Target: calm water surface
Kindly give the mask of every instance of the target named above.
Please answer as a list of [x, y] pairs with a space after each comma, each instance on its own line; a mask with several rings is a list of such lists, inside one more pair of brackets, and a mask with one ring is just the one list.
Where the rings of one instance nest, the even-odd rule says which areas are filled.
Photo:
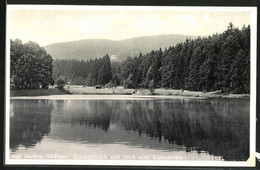
[[249, 100], [219, 99], [202, 100], [196, 99], [170, 99], [136, 100], [26, 100], [12, 99], [10, 105], [11, 113], [10, 124], [10, 148], [11, 158], [58, 159], [152, 159], [187, 160], [229, 160], [244, 161], [248, 159], [249, 155]]

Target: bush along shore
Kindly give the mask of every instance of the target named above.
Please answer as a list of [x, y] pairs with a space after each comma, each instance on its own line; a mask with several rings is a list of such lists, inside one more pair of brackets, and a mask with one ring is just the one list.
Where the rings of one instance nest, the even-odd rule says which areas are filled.
[[58, 95], [69, 94], [71, 93], [63, 89], [61, 90], [56, 88], [52, 88], [50, 89], [30, 89], [16, 90], [12, 90], [10, 91], [10, 95], [11, 97], [20, 96], [41, 96]]

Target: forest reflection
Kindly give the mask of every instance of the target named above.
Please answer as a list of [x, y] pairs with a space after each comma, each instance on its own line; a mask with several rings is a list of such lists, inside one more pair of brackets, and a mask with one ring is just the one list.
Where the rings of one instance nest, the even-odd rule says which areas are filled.
[[27, 148], [33, 147], [36, 143], [42, 140], [44, 136], [48, 134], [51, 130], [50, 128], [51, 122], [51, 112], [53, 108], [53, 106], [52, 101], [44, 100], [27, 100], [26, 102], [22, 100], [14, 100], [16, 101], [11, 101], [11, 105], [10, 103], [11, 108], [10, 127], [10, 147], [12, 151], [14, 151], [21, 145]]
[[[138, 142], [127, 139], [120, 139], [120, 133], [110, 139], [106, 139], [98, 134], [88, 134], [83, 128], [89, 127], [100, 129], [107, 134], [114, 128], [122, 128], [128, 131], [135, 131], [140, 137], [144, 135], [161, 143], [167, 142], [173, 145], [177, 145], [187, 152], [195, 151], [199, 153], [206, 151], [209, 155], [222, 156], [224, 160], [247, 160], [249, 156], [249, 101], [245, 100], [222, 100], [218, 99], [206, 100], [179, 100], [127, 100], [123, 101], [115, 100], [82, 100], [78, 101], [68, 100], [59, 100], [55, 101], [41, 100], [28, 101], [12, 101], [14, 114], [11, 118], [10, 144], [13, 151], [20, 145], [27, 147], [32, 147], [50, 132], [52, 126], [53, 128], [53, 135], [60, 139], [69, 140], [76, 140], [75, 135], [82, 140], [87, 140], [94, 143], [116, 143], [116, 141], [127, 142], [126, 145], [137, 145]], [[64, 135], [55, 132], [55, 127], [61, 125], [68, 125], [71, 127], [82, 127], [82, 132], [78, 128], [78, 134], [69, 134], [73, 132], [66, 131]], [[68, 137], [74, 135], [73, 139]]]

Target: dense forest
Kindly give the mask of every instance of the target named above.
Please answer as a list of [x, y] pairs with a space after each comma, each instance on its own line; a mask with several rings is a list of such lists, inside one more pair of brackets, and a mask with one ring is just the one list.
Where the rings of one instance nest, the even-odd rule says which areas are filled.
[[108, 83], [116, 85], [122, 85], [126, 88], [159, 88], [182, 89], [198, 91], [209, 91], [220, 90], [236, 93], [249, 93], [250, 89], [250, 26], [244, 26], [240, 29], [235, 27], [231, 22], [226, 30], [221, 34], [216, 34], [207, 37], [192, 39], [186, 39], [186, 41], [175, 45], [163, 50], [154, 50], [146, 54], [140, 54], [134, 58], [128, 57], [124, 62], [116, 62], [110, 63], [109, 56], [107, 55], [100, 59], [84, 61], [68, 60], [55, 60], [53, 63], [54, 67], [53, 74], [54, 80], [63, 79], [74, 84], [79, 84], [92, 86], [97, 84], [104, 85]]
[[41, 47], [36, 43], [31, 41], [27, 43], [23, 44], [21, 40], [17, 39], [15, 41], [11, 40], [10, 45], [11, 50], [10, 51], [10, 71], [11, 69], [10, 76], [11, 80], [10, 84], [12, 89], [29, 89], [48, 88], [50, 84], [54, 84], [54, 81], [52, 77], [52, 72], [53, 66], [52, 64], [53, 60], [51, 56]]
[[92, 86], [99, 84], [100, 85], [104, 85], [110, 82], [112, 79], [111, 64], [110, 59], [108, 55], [106, 55], [102, 58], [93, 60], [84, 61], [70, 60], [56, 60], [52, 63], [54, 64], [53, 75], [54, 79], [57, 81], [60, 79], [64, 80], [68, 83], [75, 84], [83, 85]]

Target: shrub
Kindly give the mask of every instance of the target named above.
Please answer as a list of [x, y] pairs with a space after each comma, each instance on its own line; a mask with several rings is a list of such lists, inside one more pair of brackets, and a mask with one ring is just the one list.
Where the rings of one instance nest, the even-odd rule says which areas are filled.
[[61, 90], [64, 89], [65, 83], [65, 81], [61, 79], [60, 78], [57, 82], [57, 88]]
[[155, 85], [154, 80], [152, 80], [149, 82], [149, 86], [148, 87], [151, 93], [154, 94], [155, 90], [154, 92]]
[[111, 82], [108, 83], [103, 87], [107, 88], [111, 88], [116, 87], [116, 84]]
[[134, 84], [132, 80], [126, 80], [124, 83], [124, 88], [129, 89], [130, 89], [134, 88]]

